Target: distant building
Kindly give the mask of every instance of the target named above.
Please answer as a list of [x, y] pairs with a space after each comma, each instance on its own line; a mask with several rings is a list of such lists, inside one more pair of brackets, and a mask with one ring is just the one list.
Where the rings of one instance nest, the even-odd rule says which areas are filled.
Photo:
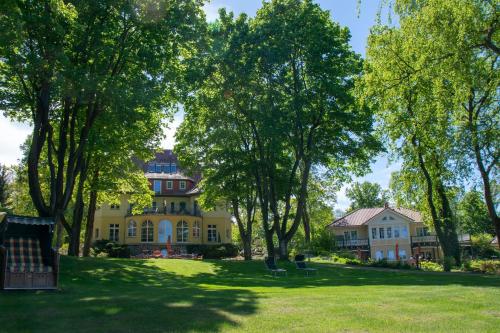
[[150, 184], [150, 187], [155, 193], [151, 206], [138, 214], [133, 214], [132, 205], [128, 202], [130, 195], [122, 195], [119, 204], [104, 204], [96, 211], [93, 236], [94, 241], [104, 239], [128, 245], [132, 249], [132, 253], [139, 253], [146, 250], [165, 249], [168, 242], [174, 251], [184, 251], [187, 244], [208, 244], [231, 243], [231, 216], [224, 206], [218, 206], [214, 211], [201, 211], [197, 199], [201, 191], [197, 186], [200, 180], [200, 176], [192, 177], [186, 176], [179, 165], [176, 157], [171, 150], [164, 150], [163, 152], [157, 153], [154, 160], [140, 164]]
[[[434, 231], [424, 225], [421, 214], [417, 211], [404, 208], [393, 208], [386, 204], [385, 207], [373, 208], [361, 208], [335, 220], [327, 227], [334, 233], [337, 247], [343, 249], [350, 250], [360, 254], [363, 259], [371, 258], [377, 260], [405, 260], [418, 253], [425, 258], [432, 259], [439, 259], [443, 257], [439, 241]], [[470, 246], [470, 238], [466, 235], [460, 235], [459, 240], [461, 246], [466, 247]]]

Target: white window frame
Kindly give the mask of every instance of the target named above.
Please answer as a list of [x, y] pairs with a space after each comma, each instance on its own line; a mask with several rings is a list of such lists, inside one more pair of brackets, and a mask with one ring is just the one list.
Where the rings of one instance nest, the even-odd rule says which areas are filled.
[[179, 185], [179, 189], [181, 190], [185, 190], [186, 188], [186, 181], [182, 181], [184, 180], [180, 181]]
[[167, 188], [168, 190], [172, 190], [173, 188], [173, 181], [171, 180], [167, 180]]
[[127, 230], [127, 236], [130, 237], [136, 237], [137, 233], [137, 225], [136, 221], [132, 220], [131, 219], [128, 223]]
[[394, 250], [388, 250], [388, 260], [394, 260], [396, 259]]
[[384, 239], [385, 237], [385, 232], [384, 228], [379, 228], [379, 239]]
[[386, 233], [387, 239], [389, 239], [393, 238], [393, 236], [392, 227], [387, 227], [386, 229]]
[[193, 226], [193, 230], [192, 237], [198, 239], [200, 236], [200, 221], [194, 221]]
[[217, 225], [213, 224], [214, 225], [208, 225], [207, 228], [207, 241], [209, 242], [213, 242], [213, 243], [217, 242]]
[[189, 227], [187, 222], [182, 220], [178, 222], [176, 226], [176, 230], [177, 242], [182, 243], [188, 242], [189, 234]]
[[372, 234], [371, 232], [372, 239], [377, 239], [377, 228], [373, 227], [372, 230]]
[[408, 228], [405, 226], [404, 225], [401, 229], [401, 238], [405, 238], [404, 239], [408, 238]]
[[[150, 243], [154, 242], [154, 225], [152, 221], [148, 220], [142, 222], [141, 227], [141, 243]], [[144, 235], [147, 237], [143, 238], [143, 236]]]
[[375, 253], [375, 259], [377, 260], [381, 260], [385, 257], [384, 256], [383, 250], [377, 250]]
[[404, 249], [399, 249], [399, 259], [403, 259], [403, 260], [407, 259], [407, 257], [406, 250]]
[[398, 227], [394, 227], [393, 231], [394, 237], [394, 238], [398, 239], [396, 238], [400, 238], [400, 228]]
[[118, 242], [119, 240], [119, 224], [110, 224], [109, 227], [109, 240], [114, 242]]

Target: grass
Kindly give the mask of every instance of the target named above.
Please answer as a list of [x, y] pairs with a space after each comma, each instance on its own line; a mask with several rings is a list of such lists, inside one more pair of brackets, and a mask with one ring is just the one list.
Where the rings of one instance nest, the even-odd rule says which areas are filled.
[[63, 257], [60, 284], [61, 292], [0, 292], [0, 332], [13, 332], [231, 332], [492, 332], [498, 332], [500, 327], [500, 278], [492, 276], [457, 274], [427, 273], [409, 271], [393, 272], [324, 264], [313, 264], [320, 269], [318, 275], [307, 277], [290, 264], [284, 265], [289, 271], [289, 277], [274, 278], [265, 272], [263, 262], [163, 260], [138, 260], [93, 258], [87, 259]]

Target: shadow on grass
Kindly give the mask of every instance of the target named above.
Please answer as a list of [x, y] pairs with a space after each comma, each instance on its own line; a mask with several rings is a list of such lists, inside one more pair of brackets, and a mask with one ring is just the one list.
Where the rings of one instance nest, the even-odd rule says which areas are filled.
[[237, 261], [212, 261], [216, 268], [216, 275], [206, 274], [205, 279], [211, 283], [221, 285], [245, 287], [265, 287], [301, 288], [331, 286], [370, 286], [379, 285], [412, 286], [458, 285], [470, 287], [500, 287], [500, 278], [496, 276], [491, 276], [479, 274], [445, 274], [437, 272], [427, 272], [407, 270], [379, 270], [367, 268], [336, 265], [325, 263], [312, 263], [307, 266], [318, 269], [317, 274], [306, 276], [305, 272], [297, 269], [294, 263], [278, 263], [279, 267], [287, 269], [288, 276], [273, 277], [266, 271], [263, 261], [256, 260], [251, 262]]
[[136, 260], [115, 260], [62, 258], [61, 290], [57, 292], [6, 292], [0, 294], [0, 332], [65, 332], [183, 332], [200, 331], [213, 332], [219, 331], [224, 325], [238, 327], [239, 323], [233, 318], [253, 314], [256, 310], [256, 295], [251, 291], [235, 287], [219, 289], [203, 288], [204, 274], [196, 274], [189, 276], [180, 276], [144, 261]]

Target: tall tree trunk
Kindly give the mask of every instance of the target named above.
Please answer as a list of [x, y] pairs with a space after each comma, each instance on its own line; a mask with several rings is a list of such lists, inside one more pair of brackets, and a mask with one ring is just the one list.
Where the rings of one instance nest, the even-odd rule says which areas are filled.
[[96, 207], [97, 201], [97, 190], [92, 189], [90, 193], [89, 203], [88, 208], [87, 221], [85, 233], [85, 237], [83, 251], [83, 256], [87, 258], [90, 254], [90, 249], [91, 247], [95, 216]]
[[[251, 260], [252, 258], [251, 246], [252, 236], [252, 215], [247, 216], [247, 224], [246, 229], [241, 218], [239, 210], [239, 203], [238, 199], [232, 199], [233, 211], [236, 219], [241, 240], [242, 240], [243, 246], [244, 260]], [[248, 215], [248, 209], [246, 214]]]
[[73, 221], [71, 227], [70, 239], [68, 251], [68, 255], [73, 256], [79, 256], [80, 252], [80, 243], [81, 229], [84, 213], [84, 206], [85, 206], [83, 197], [84, 195], [84, 186], [86, 181], [87, 175], [87, 165], [85, 164], [80, 174], [73, 213]]
[[311, 241], [311, 233], [310, 218], [308, 210], [306, 205], [303, 212], [303, 222], [305, 237], [305, 242], [307, 246], [309, 246]]

